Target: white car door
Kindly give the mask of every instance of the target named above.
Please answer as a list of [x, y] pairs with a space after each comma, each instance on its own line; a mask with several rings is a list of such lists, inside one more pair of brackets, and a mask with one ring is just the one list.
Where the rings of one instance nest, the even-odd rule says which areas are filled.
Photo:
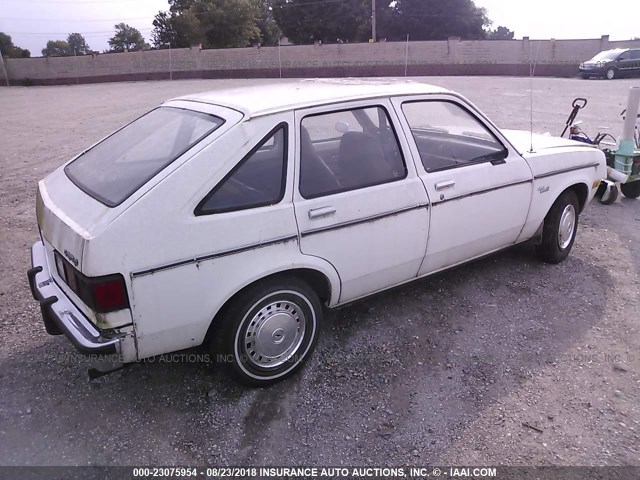
[[395, 98], [393, 102], [409, 141], [411, 150], [430, 200], [430, 228], [427, 255], [418, 275], [430, 273], [491, 252], [515, 243], [525, 224], [532, 196], [532, 173], [527, 163], [508, 143], [496, 128], [474, 108], [456, 96], [432, 96]]
[[398, 119], [388, 98], [374, 101], [348, 103], [296, 111], [296, 180], [294, 200], [302, 253], [326, 259], [336, 268], [341, 280], [340, 304], [416, 277], [425, 253], [429, 223], [426, 192], [413, 163], [408, 156], [408, 142], [399, 132]]

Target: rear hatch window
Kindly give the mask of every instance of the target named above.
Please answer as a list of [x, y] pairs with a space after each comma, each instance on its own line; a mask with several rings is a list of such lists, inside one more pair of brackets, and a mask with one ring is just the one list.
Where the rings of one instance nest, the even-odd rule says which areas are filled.
[[97, 200], [110, 207], [115, 207], [123, 202], [158, 173], [206, 136], [213, 132], [223, 124], [224, 120], [213, 115], [174, 107], [160, 107], [146, 114], [114, 133], [67, 165], [64, 170], [69, 179], [79, 188]]

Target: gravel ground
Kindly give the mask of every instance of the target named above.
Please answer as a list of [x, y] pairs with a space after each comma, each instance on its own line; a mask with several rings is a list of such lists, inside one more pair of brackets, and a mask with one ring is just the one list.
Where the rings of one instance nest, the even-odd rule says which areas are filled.
[[[639, 332], [640, 202], [623, 199], [609, 207], [593, 203], [582, 217], [576, 244], [568, 261], [555, 267], [536, 262], [529, 247], [522, 246], [327, 314], [324, 331], [313, 358], [300, 374], [269, 389], [247, 389], [232, 382], [216, 366], [201, 362], [146, 362], [90, 382], [87, 378], [88, 364], [63, 337], [47, 336], [25, 279], [30, 245], [38, 239], [33, 200], [37, 181], [85, 147], [166, 98], [256, 81], [192, 81], [178, 81], [0, 89], [0, 326], [0, 465], [223, 464], [250, 465], [275, 464], [357, 465], [458, 464], [517, 465], [640, 465], [640, 337]], [[585, 131], [594, 132], [603, 124], [619, 134], [628, 88], [639, 80], [592, 81], [535, 78], [534, 130], [560, 133], [574, 97], [585, 96], [591, 103], [581, 115]], [[529, 128], [529, 80], [519, 78], [431, 78], [416, 79], [455, 89], [471, 99], [503, 128]]]

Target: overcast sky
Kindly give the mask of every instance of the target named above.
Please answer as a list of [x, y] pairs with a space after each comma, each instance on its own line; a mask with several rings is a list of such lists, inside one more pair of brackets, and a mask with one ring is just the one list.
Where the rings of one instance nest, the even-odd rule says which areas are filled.
[[[49, 39], [65, 39], [68, 33], [79, 32], [84, 35], [92, 49], [102, 51], [108, 47], [107, 40], [113, 33], [113, 24], [123, 21], [139, 29], [147, 41], [151, 41], [152, 20], [157, 11], [169, 9], [167, 0], [0, 0], [0, 30], [11, 35], [15, 45], [31, 50], [32, 56], [39, 56], [41, 50]], [[603, 2], [584, 0], [577, 2], [562, 0], [476, 0], [475, 4], [487, 9], [494, 26], [503, 25], [515, 31], [517, 39], [526, 36], [533, 38], [597, 38], [608, 33], [613, 40], [623, 40], [640, 36], [640, 0], [610, 0]]]

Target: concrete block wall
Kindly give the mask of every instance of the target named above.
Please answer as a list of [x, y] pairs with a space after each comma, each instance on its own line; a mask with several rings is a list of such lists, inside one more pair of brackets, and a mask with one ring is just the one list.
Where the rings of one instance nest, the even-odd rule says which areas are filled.
[[447, 41], [338, 44], [204, 50], [187, 48], [72, 57], [50, 57], [23, 59], [5, 59], [8, 75], [11, 83], [44, 84], [55, 84], [179, 78], [323, 77], [334, 76], [391, 76], [420, 75], [529, 75], [531, 61], [536, 63], [536, 75], [549, 76], [576, 76], [579, 63], [606, 49], [628, 47], [640, 47], [640, 41], [610, 41], [608, 35], [597, 39], [573, 40], [508, 40], [462, 41], [454, 36]]

